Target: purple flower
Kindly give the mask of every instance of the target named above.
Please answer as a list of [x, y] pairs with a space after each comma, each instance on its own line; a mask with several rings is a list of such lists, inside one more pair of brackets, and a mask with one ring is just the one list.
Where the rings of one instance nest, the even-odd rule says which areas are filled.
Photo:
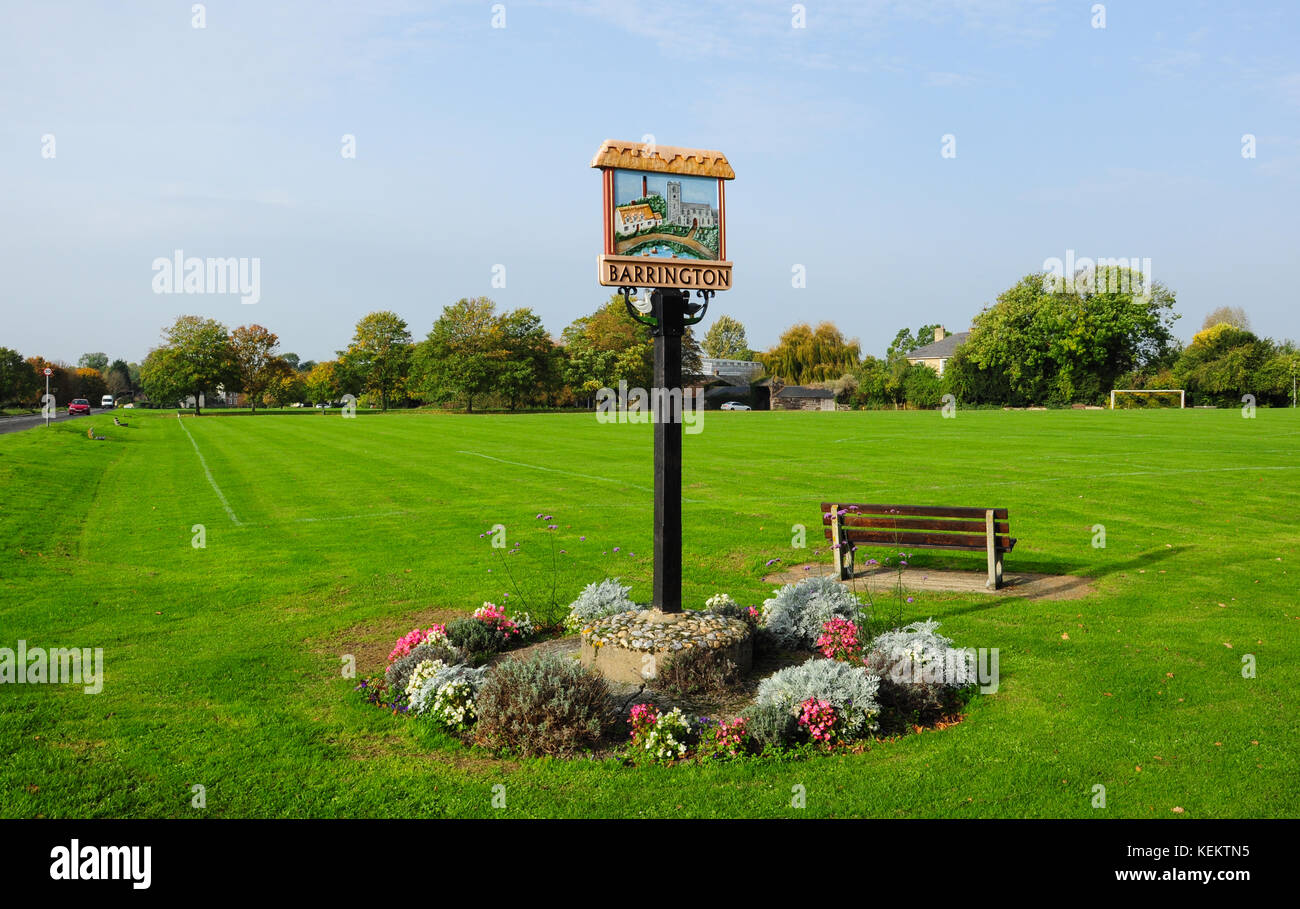
[[580, 541], [584, 541], [586, 540], [585, 536], [580, 536]]
[[906, 600], [907, 603], [911, 603], [915, 600], [914, 599], [913, 597], [907, 597]]
[[543, 519], [547, 521], [549, 521], [553, 519], [553, 515], [545, 515]]
[[614, 552], [618, 552], [620, 551], [620, 547], [614, 547], [613, 550]]
[[563, 549], [560, 549], [559, 552], [561, 554], [567, 554], [567, 551]]
[[557, 529], [557, 525], [553, 524], [549, 524], [547, 529], [552, 530], [553, 530]]
[[774, 558], [769, 560], [765, 564], [766, 566], [770, 566], [775, 563], [782, 561], [780, 558]]
[[536, 519], [542, 519], [543, 515], [540, 513], [539, 512], [536, 516]]

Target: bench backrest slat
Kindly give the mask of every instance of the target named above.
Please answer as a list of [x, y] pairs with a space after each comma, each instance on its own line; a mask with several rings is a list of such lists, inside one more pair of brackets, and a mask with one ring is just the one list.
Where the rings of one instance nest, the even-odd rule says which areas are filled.
[[[846, 517], [856, 515], [888, 517], [892, 516], [901, 517], [962, 518], [984, 522], [986, 509], [974, 507], [917, 506], [859, 503], [854, 505], [839, 504], [839, 508], [846, 510]], [[1009, 516], [1007, 508], [993, 508], [995, 519], [1006, 521]], [[823, 515], [836, 507], [836, 503], [821, 503]]]
[[[893, 516], [885, 517], [868, 516], [850, 513], [838, 518], [841, 525], [852, 528], [876, 528], [888, 530], [923, 530], [974, 533], [986, 533], [986, 520], [945, 519], [927, 518], [910, 518]], [[1009, 523], [1005, 521], [995, 521], [995, 533], [1009, 533]], [[834, 516], [823, 511], [823, 526], [830, 526]]]

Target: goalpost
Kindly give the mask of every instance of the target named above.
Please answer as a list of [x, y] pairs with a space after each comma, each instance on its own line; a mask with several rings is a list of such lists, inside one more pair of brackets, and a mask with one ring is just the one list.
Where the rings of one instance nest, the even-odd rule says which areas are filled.
[[1181, 389], [1113, 389], [1110, 394], [1110, 409], [1115, 409], [1116, 401], [1116, 394], [1177, 394], [1179, 397], [1179, 405], [1180, 409], [1185, 409], [1185, 390]]

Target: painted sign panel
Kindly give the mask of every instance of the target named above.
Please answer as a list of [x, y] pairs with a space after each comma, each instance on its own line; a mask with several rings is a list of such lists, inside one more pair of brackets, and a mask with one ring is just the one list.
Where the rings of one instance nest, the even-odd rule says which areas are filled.
[[617, 169], [614, 173], [614, 231], [616, 255], [642, 255], [720, 261], [720, 227], [721, 221], [718, 179]]
[[731, 263], [727, 261], [725, 183], [735, 175], [725, 157], [719, 152], [626, 142], [606, 141], [591, 163], [602, 171], [604, 191], [604, 251], [599, 260], [599, 283], [608, 286], [696, 288], [722, 290], [731, 287]]

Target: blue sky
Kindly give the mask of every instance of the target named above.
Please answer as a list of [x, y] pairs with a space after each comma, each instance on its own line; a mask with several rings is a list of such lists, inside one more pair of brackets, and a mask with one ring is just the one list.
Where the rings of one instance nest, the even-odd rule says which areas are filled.
[[[1184, 339], [1217, 304], [1243, 305], [1262, 335], [1300, 338], [1294, 265], [1300, 204], [1300, 3], [1106, 2], [1106, 28], [1092, 28], [1093, 3], [1019, 0], [876, 0], [806, 3], [806, 28], [793, 28], [791, 2], [504, 2], [505, 28], [492, 28], [493, 3], [207, 2], [205, 29], [192, 28], [191, 2], [50, 3], [4, 3], [0, 21], [0, 345], [72, 361], [89, 349], [138, 361], [178, 313], [200, 313], [234, 326], [256, 321], [279, 333], [284, 349], [318, 360], [345, 346], [357, 318], [374, 309], [395, 309], [422, 338], [446, 303], [486, 294], [505, 307], [533, 306], [554, 334], [607, 297], [595, 280], [601, 237], [599, 176], [587, 164], [606, 137], [723, 150], [738, 173], [726, 196], [735, 284], [713, 307], [745, 322], [752, 347], [765, 348], [793, 321], [830, 319], [879, 355], [900, 326], [936, 322], [961, 331], [984, 303], [1053, 256], [1150, 257], [1155, 278], [1176, 290]], [[244, 306], [235, 295], [154, 295], [151, 262], [178, 249], [188, 256], [260, 257], [261, 300]], [[1242, 135], [1255, 135], [1257, 157], [1242, 158]], [[356, 158], [341, 156], [342, 135], [355, 135]], [[791, 287], [793, 266], [806, 267], [807, 287]], [[492, 287], [493, 266], [506, 266], [506, 288]], [[956, 157], [942, 157], [943, 136], [955, 136]], [[54, 136], [55, 157], [43, 157], [44, 136]]]

